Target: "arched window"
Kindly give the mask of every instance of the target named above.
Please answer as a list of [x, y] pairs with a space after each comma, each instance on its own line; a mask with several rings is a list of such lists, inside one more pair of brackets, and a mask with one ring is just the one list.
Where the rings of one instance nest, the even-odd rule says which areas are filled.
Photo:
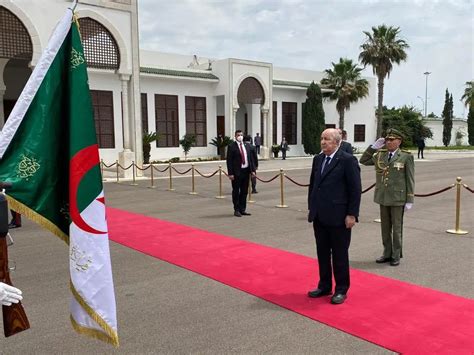
[[29, 34], [26, 28], [17, 16], [3, 6], [0, 6], [0, 58], [11, 58], [31, 60], [32, 58], [32, 42]]
[[88, 67], [92, 68], [118, 70], [120, 64], [120, 54], [117, 43], [110, 32], [101, 24], [90, 17], [79, 18], [79, 27], [82, 39], [82, 43], [84, 48], [84, 52]]

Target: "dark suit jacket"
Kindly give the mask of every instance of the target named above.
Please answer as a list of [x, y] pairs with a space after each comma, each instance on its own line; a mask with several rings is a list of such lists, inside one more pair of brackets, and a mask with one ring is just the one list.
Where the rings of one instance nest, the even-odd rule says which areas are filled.
[[341, 143], [339, 149], [352, 155], [353, 155], [353, 151], [352, 146], [349, 142], [345, 141], [341, 141]]
[[332, 227], [340, 227], [345, 225], [345, 217], [349, 214], [358, 218], [361, 198], [361, 183], [360, 170], [357, 159], [353, 156], [345, 152], [338, 150], [328, 166], [321, 176], [321, 167], [326, 155], [322, 153], [314, 157], [310, 181], [308, 196], [308, 221], [313, 222], [316, 218], [324, 225]]
[[[240, 176], [242, 162], [240, 150], [237, 142], [233, 141], [228, 147], [227, 152], [226, 164], [227, 162], [227, 169], [228, 175]], [[247, 158], [249, 161], [249, 166], [250, 172], [255, 172], [256, 170], [255, 162], [251, 152], [250, 145], [248, 144], [244, 144], [247, 154]]]

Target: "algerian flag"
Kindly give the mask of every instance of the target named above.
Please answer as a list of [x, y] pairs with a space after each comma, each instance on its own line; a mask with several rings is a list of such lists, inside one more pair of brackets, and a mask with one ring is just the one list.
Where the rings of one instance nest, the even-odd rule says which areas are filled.
[[69, 9], [56, 28], [45, 51], [33, 72], [0, 135], [0, 181], [10, 181], [14, 185], [8, 192], [8, 199], [11, 207], [49, 230], [69, 244], [70, 273], [72, 298], [70, 307], [72, 324], [75, 330], [118, 346], [116, 308], [109, 249], [109, 244], [102, 182], [99, 165], [99, 156], [84, 54], [77, 25], [73, 20], [73, 12]]

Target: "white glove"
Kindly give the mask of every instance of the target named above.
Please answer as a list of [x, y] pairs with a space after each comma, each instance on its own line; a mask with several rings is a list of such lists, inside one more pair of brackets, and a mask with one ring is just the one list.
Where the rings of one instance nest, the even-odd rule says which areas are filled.
[[413, 203], [406, 203], [405, 206], [405, 211], [406, 211], [410, 210], [413, 206]]
[[385, 144], [385, 138], [382, 137], [378, 139], [370, 146], [374, 149], [378, 149], [377, 150], [382, 148]]
[[22, 294], [21, 290], [18, 289], [9, 285], [0, 282], [0, 301], [2, 305], [7, 306], [11, 306], [13, 302], [14, 303], [18, 303], [23, 297], [21, 296]]

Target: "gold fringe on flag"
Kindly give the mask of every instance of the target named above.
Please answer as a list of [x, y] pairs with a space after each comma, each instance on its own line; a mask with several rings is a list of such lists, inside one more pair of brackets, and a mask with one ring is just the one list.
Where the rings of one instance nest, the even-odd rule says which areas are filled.
[[117, 332], [104, 321], [101, 316], [96, 313], [93, 308], [89, 306], [75, 288], [71, 280], [70, 282], [70, 289], [75, 299], [93, 320], [102, 328], [104, 332], [102, 332], [96, 329], [87, 328], [80, 325], [76, 322], [72, 316], [70, 316], [72, 325], [78, 333], [84, 334], [111, 344], [116, 347], [119, 347], [119, 341]]

